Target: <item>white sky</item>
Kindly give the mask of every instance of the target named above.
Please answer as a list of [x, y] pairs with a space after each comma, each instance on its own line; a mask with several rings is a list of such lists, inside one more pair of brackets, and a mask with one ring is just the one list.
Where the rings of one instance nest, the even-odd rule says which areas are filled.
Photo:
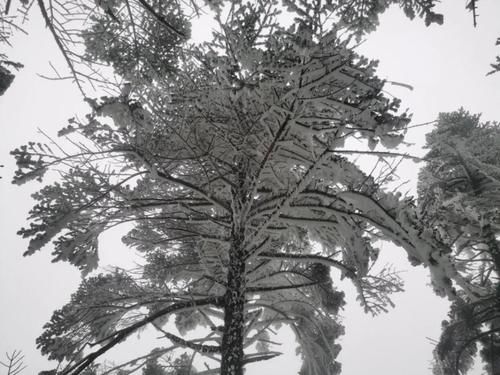
[[[2, 240], [0, 270], [0, 353], [21, 348], [24, 352], [28, 375], [51, 367], [35, 349], [34, 341], [54, 310], [62, 306], [79, 284], [80, 277], [77, 270], [65, 264], [51, 264], [49, 247], [29, 258], [21, 258], [28, 244], [14, 233], [25, 224], [25, 218], [32, 204], [29, 195], [39, 186], [35, 183], [20, 187], [9, 184], [15, 165], [9, 151], [28, 141], [41, 139], [37, 127], [53, 136], [75, 114], [86, 110], [75, 87], [68, 81], [50, 81], [39, 78], [36, 73], [50, 74], [48, 59], [61, 65], [58, 51], [39, 21], [33, 23], [30, 38], [20, 37], [14, 40], [16, 48], [10, 56], [24, 63], [25, 67], [17, 76], [12, 86], [0, 100], [0, 163], [5, 165], [0, 174], [4, 177], [0, 182], [0, 233]], [[401, 87], [386, 85], [387, 91], [403, 100], [402, 108], [410, 108], [415, 124], [434, 120], [439, 112], [456, 110], [461, 106], [474, 113], [483, 113], [483, 120], [500, 120], [500, 74], [486, 77], [489, 65], [500, 52], [500, 47], [494, 48], [494, 42], [500, 35], [500, 0], [483, 0], [479, 2], [479, 27], [473, 30], [471, 15], [464, 10], [465, 1], [446, 0], [441, 8], [445, 16], [445, 25], [426, 28], [421, 20], [408, 21], [397, 8], [382, 16], [380, 29], [369, 37], [358, 49], [368, 57], [380, 59], [379, 75], [390, 80], [407, 83], [414, 87], [413, 92]], [[343, 349], [339, 357], [346, 375], [356, 375], [366, 373], [390, 375], [402, 374], [411, 375], [429, 374], [432, 345], [426, 337], [438, 338], [440, 324], [446, 315], [447, 301], [434, 296], [428, 285], [427, 270], [412, 269], [405, 260], [403, 251], [387, 244], [382, 253], [383, 259], [405, 270], [406, 292], [395, 297], [396, 308], [384, 315], [373, 318], [364, 314], [350, 292], [347, 307], [342, 313], [347, 331], [341, 342]], [[300, 365], [293, 355], [295, 347], [291, 337], [284, 337], [285, 343], [281, 349], [290, 353], [261, 366], [253, 365], [246, 374], [294, 374]], [[103, 263], [128, 262], [130, 251], [117, 242], [118, 232], [105, 235], [101, 243]], [[416, 143], [414, 153], [418, 153], [427, 127], [410, 130], [406, 141]], [[406, 163], [398, 172], [405, 179], [416, 179], [416, 167]], [[202, 24], [194, 32], [207, 33]], [[481, 374], [478, 367], [471, 375]]]

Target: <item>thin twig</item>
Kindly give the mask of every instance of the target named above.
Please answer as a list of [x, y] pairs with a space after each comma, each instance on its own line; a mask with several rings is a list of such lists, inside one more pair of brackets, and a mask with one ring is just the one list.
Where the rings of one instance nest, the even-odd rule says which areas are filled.
[[37, 0], [38, 5], [40, 9], [42, 16], [45, 21], [47, 26], [52, 34], [57, 45], [63, 55], [74, 78], [77, 86], [83, 96], [86, 97], [85, 93], [79, 81], [77, 73], [60, 38], [51, 21], [48, 14], [43, 0]]

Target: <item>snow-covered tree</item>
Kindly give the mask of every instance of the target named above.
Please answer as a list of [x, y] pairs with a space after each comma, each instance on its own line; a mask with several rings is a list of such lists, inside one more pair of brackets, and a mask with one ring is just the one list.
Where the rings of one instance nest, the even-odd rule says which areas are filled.
[[[137, 70], [142, 70], [154, 75], [160, 71], [175, 68], [175, 57], [179, 51], [179, 46], [189, 38], [188, 19], [196, 17], [205, 12], [205, 8], [216, 9], [229, 5], [233, 1], [215, 0], [192, 0], [188, 2], [170, 1], [132, 0], [97, 0], [93, 1], [79, 0], [53, 1], [0, 0], [0, 45], [10, 45], [9, 40], [13, 32], [24, 32], [25, 21], [34, 10], [40, 13], [66, 62], [70, 75], [85, 97], [85, 84], [90, 83], [92, 88], [104, 82], [109, 86], [106, 73], [95, 63], [95, 59], [117, 62], [116, 56], [120, 55], [120, 67], [112, 64], [116, 71], [126, 76]], [[358, 38], [376, 29], [379, 24], [379, 16], [392, 6], [400, 8], [409, 19], [423, 18], [426, 25], [443, 23], [443, 15], [438, 13], [434, 9], [440, 1], [432, 0], [281, 0], [281, 5], [290, 11], [295, 12], [301, 17], [320, 8], [328, 11], [328, 16]], [[11, 68], [19, 69], [23, 64], [10, 61], [5, 53], [0, 53], [0, 94], [8, 88], [14, 77]], [[465, 9], [471, 11], [474, 27], [477, 20], [477, 0], [468, 0], [465, 4]], [[92, 54], [86, 53], [82, 47], [82, 37], [89, 44], [93, 44]], [[149, 39], [156, 39], [156, 49], [152, 50], [146, 47]], [[493, 64], [491, 74], [499, 70], [499, 56]], [[146, 54], [156, 57], [144, 64]], [[99, 46], [108, 43], [112, 48], [104, 50]], [[53, 78], [62, 78], [59, 73]]]
[[500, 314], [498, 297], [500, 262], [500, 128], [498, 123], [481, 122], [479, 115], [472, 115], [462, 109], [456, 112], [440, 114], [436, 127], [427, 137], [427, 146], [430, 150], [426, 157], [427, 165], [421, 172], [419, 180], [419, 199], [425, 225], [436, 230], [443, 241], [453, 248], [453, 258], [458, 270], [473, 283], [484, 290], [484, 297], [476, 301], [471, 301], [465, 296], [452, 304], [448, 321], [443, 322], [443, 334], [435, 352], [437, 360], [436, 368], [447, 374], [454, 374], [457, 368], [464, 373], [472, 365], [478, 342], [483, 343], [482, 358], [488, 365], [488, 373], [496, 374], [500, 371], [499, 362], [500, 354], [499, 347], [500, 341], [498, 321]]
[[[192, 10], [175, 1], [124, 0], [100, 0], [90, 1], [82, 0], [50, 1], [0, 0], [0, 46], [10, 46], [10, 38], [16, 32], [25, 32], [25, 22], [33, 12], [38, 12], [45, 22], [48, 31], [53, 38], [69, 69], [69, 74], [84, 96], [98, 86], [105, 86], [108, 91], [112, 88], [109, 69], [102, 65], [111, 65], [115, 72], [126, 78], [140, 70], [143, 76], [158, 74], [175, 67], [179, 46], [189, 38], [190, 30], [184, 11], [196, 11], [197, 7]], [[9, 61], [6, 53], [0, 53], [0, 92], [5, 91], [12, 81], [14, 77], [8, 68], [19, 68], [23, 65]], [[54, 79], [68, 78], [68, 74], [56, 72]], [[154, 43], [155, 49], [147, 48]]]
[[[144, 262], [136, 272], [117, 271], [87, 276], [68, 304], [55, 312], [38, 341], [39, 348], [52, 359], [62, 362], [61, 373], [78, 375], [120, 342], [146, 327], [157, 330], [169, 345], [135, 357], [114, 370], [127, 371], [162, 355], [177, 355], [180, 349], [220, 362], [221, 375], [241, 375], [246, 364], [279, 356], [269, 335], [285, 324], [295, 333], [303, 363], [301, 375], [337, 374], [341, 367], [335, 360], [340, 348], [335, 339], [344, 332], [336, 316], [343, 303], [343, 293], [332, 284], [331, 269], [355, 283], [361, 304], [371, 313], [385, 311], [392, 303], [388, 294], [401, 290], [401, 282], [389, 268], [374, 272], [379, 240], [391, 240], [406, 250], [412, 262], [429, 267], [436, 292], [454, 297], [453, 280], [473, 299], [478, 292], [458, 274], [448, 256], [449, 250], [419, 223], [413, 201], [383, 188], [385, 179], [363, 171], [352, 157], [362, 154], [379, 158], [395, 156], [387, 150], [400, 144], [410, 117], [397, 113], [399, 101], [383, 96], [383, 81], [375, 76], [375, 63], [355, 54], [339, 33], [343, 30], [325, 23], [331, 4], [297, 2], [290, 10], [296, 17], [292, 26], [281, 25], [278, 2], [260, 1], [253, 3], [232, 2], [230, 7], [211, 1], [219, 27], [212, 40], [199, 46], [183, 44], [175, 60], [168, 58], [175, 68], [159, 71], [156, 54], [145, 51], [122, 95], [87, 99], [92, 111], [83, 119], [74, 119], [59, 133], [67, 142], [30, 143], [13, 151], [19, 168], [13, 182], [19, 184], [48, 175], [53, 181], [33, 196], [37, 202], [30, 214], [30, 225], [19, 232], [30, 240], [26, 255], [32, 254], [52, 241], [54, 260], [71, 262], [86, 275], [98, 266], [98, 235], [125, 222], [134, 226], [122, 240], [143, 254]], [[87, 38], [86, 53], [119, 69], [132, 63], [127, 54], [121, 61], [123, 47]], [[135, 44], [134, 27], [120, 29], [119, 42]], [[152, 49], [163, 39], [151, 38], [139, 47]], [[118, 0], [105, 8], [119, 19], [121, 13], [114, 7]]]

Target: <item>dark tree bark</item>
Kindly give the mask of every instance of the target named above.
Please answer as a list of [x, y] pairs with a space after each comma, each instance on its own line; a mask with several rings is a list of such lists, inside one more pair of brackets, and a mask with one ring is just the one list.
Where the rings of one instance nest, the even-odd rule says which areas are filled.
[[244, 236], [241, 229], [235, 229], [233, 232], [233, 245], [229, 254], [229, 259], [226, 292], [224, 298], [224, 330], [221, 349], [222, 353], [221, 370], [221, 375], [243, 375], [244, 355], [243, 345], [244, 337], [245, 291], [245, 256], [243, 248]]

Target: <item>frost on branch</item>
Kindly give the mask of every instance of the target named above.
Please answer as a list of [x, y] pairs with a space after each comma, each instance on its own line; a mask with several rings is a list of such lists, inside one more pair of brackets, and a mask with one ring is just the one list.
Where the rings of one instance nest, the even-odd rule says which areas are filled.
[[478, 348], [474, 339], [480, 332], [478, 327], [469, 326], [469, 320], [472, 312], [470, 308], [455, 301], [450, 310], [448, 320], [442, 321], [442, 334], [439, 342], [434, 350], [434, 358], [433, 369], [435, 375], [441, 375], [454, 374], [457, 370], [464, 374], [472, 368]]
[[394, 304], [390, 298], [390, 294], [403, 291], [403, 283], [395, 271], [388, 267], [384, 267], [377, 275], [369, 275], [357, 281], [358, 292], [359, 294], [358, 299], [364, 307], [366, 312], [370, 312], [374, 315], [383, 312], [388, 312], [388, 307], [394, 307]]
[[57, 182], [45, 187], [33, 196], [37, 203], [30, 212], [30, 218], [34, 219], [27, 228], [22, 228], [18, 233], [24, 237], [32, 237], [25, 255], [30, 255], [44, 246], [52, 240], [54, 245], [54, 261], [67, 261], [79, 267], [82, 271], [87, 272], [96, 267], [98, 258], [97, 251], [98, 236], [104, 229], [113, 216], [112, 212], [105, 205], [109, 198], [109, 182], [98, 176], [76, 169], [72, 169], [67, 172], [65, 180], [62, 184]]
[[20, 185], [32, 180], [42, 181], [43, 176], [47, 171], [47, 164], [44, 159], [47, 155], [52, 156], [52, 151], [46, 144], [31, 142], [27, 145], [24, 145], [19, 148], [12, 151], [10, 155], [14, 155], [18, 169], [15, 174], [13, 179], [13, 183]]
[[425, 165], [419, 176], [419, 202], [422, 222], [428, 231], [433, 231], [452, 251], [450, 255], [458, 273], [474, 287], [480, 297], [472, 298], [470, 294], [460, 293], [455, 303], [450, 306], [449, 321], [444, 325], [438, 346], [435, 351], [436, 362], [434, 366], [436, 373], [454, 373], [458, 371], [465, 373], [472, 366], [479, 342], [484, 347], [479, 351], [486, 365], [486, 373], [497, 373], [498, 343], [498, 276], [500, 269], [500, 244], [499, 240], [500, 216], [498, 208], [500, 204], [500, 170], [498, 166], [500, 158], [500, 133], [498, 123], [480, 122], [480, 117], [461, 109], [455, 112], [440, 114], [436, 127], [427, 137], [428, 152]]
[[[191, 46], [178, 55], [177, 73], [139, 84], [126, 95], [87, 100], [92, 112], [83, 120], [74, 119], [62, 133], [81, 149], [54, 157], [49, 163], [52, 170], [59, 169], [61, 182], [45, 187], [37, 196], [29, 228], [21, 231], [34, 242], [28, 253], [53, 240], [56, 260], [67, 260], [87, 271], [97, 262], [97, 238], [104, 230], [127, 222], [132, 227], [122, 240], [140, 252], [146, 262], [115, 292], [124, 299], [110, 307], [101, 299], [94, 306], [103, 336], [96, 337], [93, 321], [84, 321], [74, 332], [65, 325], [74, 315], [71, 305], [48, 329], [50, 338], [65, 343], [73, 352], [86, 345], [89, 350], [77, 358], [59, 355], [70, 374], [75, 375], [139, 329], [149, 326], [170, 346], [210, 358], [220, 359], [223, 375], [242, 373], [244, 364], [273, 358], [280, 353], [274, 350], [273, 331], [285, 324], [295, 332], [303, 362], [302, 373], [310, 375], [337, 374], [341, 366], [335, 360], [340, 348], [336, 341], [344, 331], [337, 318], [345, 295], [332, 284], [331, 270], [354, 282], [364, 309], [376, 314], [391, 307], [390, 294], [402, 290], [398, 277], [388, 270], [373, 274], [378, 254], [377, 241], [390, 240], [404, 248], [414, 263], [429, 266], [440, 294], [454, 295], [453, 281], [466, 285], [448, 260], [448, 250], [430, 233], [421, 229], [413, 202], [387, 191], [374, 175], [364, 173], [350, 156], [348, 147], [356, 138], [359, 152], [378, 156], [373, 149], [396, 147], [402, 140], [410, 116], [399, 113], [399, 101], [383, 95], [384, 82], [375, 75], [376, 63], [355, 54], [335, 30], [323, 31], [321, 17], [304, 16], [291, 27], [281, 27], [275, 17], [279, 9], [275, 3], [235, 4], [214, 33], [213, 40], [200, 46]], [[87, 311], [93, 297], [116, 287], [109, 281], [88, 291], [76, 310]], [[172, 317], [180, 334], [171, 331], [166, 323]], [[142, 294], [137, 296], [134, 284], [138, 284]]]
[[333, 321], [316, 324], [310, 321], [306, 316], [302, 316], [296, 325], [297, 338], [299, 343], [301, 344], [297, 351], [303, 360], [302, 366], [299, 372], [300, 375], [320, 374], [333, 375], [338, 375], [341, 371], [341, 364], [333, 360], [338, 354], [341, 348], [339, 344], [335, 344], [335, 340], [343, 333], [343, 327]]
[[71, 301], [60, 310], [55, 311], [49, 323], [44, 326], [45, 331], [37, 340], [37, 347], [50, 359], [61, 361], [65, 359], [73, 360], [74, 356], [83, 356], [85, 347], [90, 343], [99, 342], [111, 336], [117, 329], [117, 325], [122, 324], [125, 314], [137, 308], [136, 302], [144, 299], [143, 293], [130, 277], [118, 272], [114, 274], [96, 276], [83, 281], [78, 290], [71, 296]]
[[[94, 62], [102, 62], [110, 65], [114, 68], [114, 72], [137, 85], [146, 85], [167, 75], [176, 73], [179, 54], [190, 33], [190, 26], [182, 9], [174, 2], [157, 3], [153, 2], [131, 2], [127, 6], [128, 1], [99, 1], [99, 6], [105, 13], [95, 12], [88, 21], [91, 26], [81, 35], [86, 47], [84, 58]], [[144, 4], [148, 4], [147, 10], [143, 8]]]
[[[408, 18], [413, 19], [417, 16], [424, 19], [426, 26], [434, 23], [443, 24], [443, 15], [436, 13], [433, 9], [438, 2], [435, 0], [424, 0], [420, 1], [406, 0], [337, 0], [335, 1], [326, 1], [321, 3], [321, 11], [330, 14], [334, 14], [338, 19], [338, 23], [351, 31], [359, 38], [364, 34], [374, 31], [379, 26], [379, 16], [383, 13], [391, 6], [398, 6]], [[290, 11], [295, 12], [300, 15], [307, 14], [311, 16], [317, 14], [317, 4], [306, 0], [284, 0], [283, 3]]]

